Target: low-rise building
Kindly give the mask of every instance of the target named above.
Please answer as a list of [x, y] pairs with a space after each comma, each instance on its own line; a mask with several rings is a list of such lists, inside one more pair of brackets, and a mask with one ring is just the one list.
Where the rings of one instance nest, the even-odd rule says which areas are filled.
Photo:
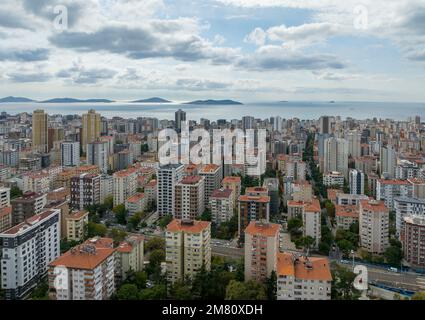
[[277, 300], [331, 300], [331, 288], [332, 278], [329, 261], [327, 258], [308, 257], [299, 256], [289, 253], [279, 253], [277, 257]]
[[86, 228], [88, 224], [89, 220], [89, 212], [83, 210], [69, 215], [65, 218], [66, 220], [67, 229], [66, 236], [68, 241], [79, 241], [83, 240], [86, 232]]
[[351, 226], [355, 223], [358, 223], [359, 219], [359, 208], [358, 206], [348, 205], [335, 205], [335, 214], [337, 226], [338, 229], [349, 230]]
[[136, 194], [128, 198], [125, 203], [125, 207], [128, 211], [129, 215], [135, 215], [135, 214], [140, 212], [144, 212], [146, 208], [146, 201], [145, 194], [143, 193], [136, 193]]

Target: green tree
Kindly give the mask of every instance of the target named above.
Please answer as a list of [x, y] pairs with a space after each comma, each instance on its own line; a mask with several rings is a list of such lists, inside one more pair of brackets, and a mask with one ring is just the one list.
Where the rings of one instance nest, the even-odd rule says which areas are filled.
[[425, 291], [421, 291], [423, 292], [417, 292], [412, 296], [412, 300], [425, 300]]
[[148, 288], [141, 291], [139, 297], [142, 300], [162, 300], [167, 298], [167, 289], [166, 285], [162, 284], [160, 284], [150, 288]]
[[136, 229], [139, 225], [141, 221], [144, 214], [143, 212], [138, 212], [128, 218], [128, 222], [132, 229]]
[[170, 298], [174, 300], [191, 300], [192, 298], [192, 289], [189, 281], [176, 281], [171, 287], [169, 293]]
[[211, 221], [211, 211], [208, 209], [207, 209], [199, 216], [199, 220], [202, 221]]
[[120, 300], [138, 300], [139, 298], [139, 291], [138, 287], [134, 284], [123, 284], [119, 289], [116, 294], [117, 299]]
[[16, 186], [12, 186], [10, 192], [10, 198], [13, 199], [21, 197], [23, 194], [22, 190], [18, 187]]
[[31, 300], [47, 300], [49, 299], [48, 294], [49, 287], [47, 281], [43, 281], [32, 291], [31, 296]]
[[296, 239], [295, 244], [297, 248], [303, 248], [307, 250], [311, 248], [314, 244], [315, 243], [315, 239], [310, 236], [306, 236], [298, 239]]
[[245, 282], [240, 282], [235, 280], [231, 280], [226, 290], [226, 300], [266, 300], [267, 298], [266, 290], [265, 285], [258, 282], [252, 280]]
[[113, 208], [113, 210], [112, 210], [115, 214], [115, 216], [118, 224], [125, 225], [127, 224], [127, 216], [128, 212], [126, 209], [124, 204], [120, 204]]
[[327, 213], [328, 216], [334, 218], [335, 216], [335, 205], [331, 202], [333, 201], [327, 200], [325, 202], [325, 206]]
[[159, 220], [158, 224], [161, 229], [165, 229], [168, 225], [173, 219], [173, 216], [172, 215], [168, 215], [163, 217]]
[[140, 271], [136, 272], [130, 269], [127, 273], [126, 276], [125, 282], [123, 283], [130, 284], [135, 284], [139, 290], [144, 289], [146, 288], [147, 280], [147, 276], [146, 272], [142, 271]]
[[106, 235], [108, 230], [106, 226], [102, 224], [92, 223], [94, 222], [89, 222], [87, 226], [87, 231], [88, 229], [87, 236], [90, 238], [98, 236], [103, 237]]
[[273, 270], [270, 276], [270, 277], [267, 278], [266, 282], [267, 296], [268, 300], [276, 300], [277, 298], [277, 275], [275, 271]]
[[113, 240], [115, 245], [117, 245], [121, 242], [124, 241], [127, 236], [127, 234], [125, 231], [117, 229], [118, 228], [114, 228], [109, 231], [109, 235]]
[[333, 300], [356, 300], [360, 297], [360, 293], [355, 289], [353, 284], [356, 276], [354, 273], [344, 267], [336, 265], [332, 273], [332, 281], [331, 294]]
[[144, 248], [146, 252], [149, 252], [155, 250], [165, 250], [165, 241], [163, 238], [157, 237], [153, 237], [145, 243], [145, 247]]
[[107, 196], [104, 201], [104, 205], [105, 205], [107, 209], [112, 210], [113, 208], [113, 196], [111, 195], [109, 196]]
[[385, 260], [386, 258], [387, 263], [393, 266], [400, 266], [403, 256], [402, 246], [401, 242], [395, 239], [390, 239], [390, 246], [385, 250], [384, 254]]

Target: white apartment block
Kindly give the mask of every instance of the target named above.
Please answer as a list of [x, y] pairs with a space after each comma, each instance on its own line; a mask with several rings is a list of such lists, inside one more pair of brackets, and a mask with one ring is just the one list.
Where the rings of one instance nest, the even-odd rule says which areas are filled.
[[340, 172], [344, 177], [348, 178], [348, 142], [344, 139], [331, 137], [324, 141], [324, 159], [323, 172]]
[[24, 192], [47, 193], [50, 191], [50, 175], [47, 173], [41, 172], [37, 172], [35, 173], [30, 173], [23, 175], [22, 179], [23, 183], [23, 186], [22, 191]]
[[394, 200], [394, 210], [396, 214], [396, 225], [397, 235], [400, 235], [403, 227], [404, 218], [408, 216], [425, 216], [425, 199], [421, 199], [404, 197], [395, 197]]
[[369, 252], [375, 254], [381, 254], [389, 247], [389, 210], [385, 205], [383, 201], [373, 200], [362, 200], [360, 203], [359, 224], [360, 246]]
[[287, 177], [291, 177], [296, 181], [304, 181], [306, 178], [306, 163], [300, 160], [287, 160], [285, 164], [285, 176]]
[[350, 193], [353, 194], [360, 194], [360, 195], [364, 194], [365, 190], [364, 191], [365, 180], [365, 176], [363, 172], [353, 169], [352, 168], [349, 172], [349, 185]]
[[186, 277], [193, 278], [203, 265], [208, 272], [211, 267], [211, 223], [204, 221], [184, 221], [175, 219], [167, 226], [166, 235], [166, 266], [168, 280], [173, 283]]
[[4, 290], [6, 299], [20, 299], [25, 298], [47, 272], [49, 264], [60, 255], [60, 209], [54, 210], [48, 210], [30, 217], [23, 222], [7, 230], [0, 234], [0, 238], [2, 242], [1, 277], [2, 289]]
[[205, 177], [205, 191], [204, 202], [206, 207], [208, 208], [209, 206], [209, 199], [211, 195], [214, 191], [215, 190], [219, 189], [221, 185], [222, 175], [222, 167], [215, 164], [209, 164], [202, 167], [202, 168], [199, 173], [199, 175]]
[[89, 143], [87, 146], [87, 164], [93, 165], [97, 165], [102, 173], [107, 173], [109, 165], [108, 166], [109, 145], [108, 141], [94, 141], [96, 142]]
[[314, 248], [318, 248], [321, 238], [321, 209], [319, 200], [314, 199], [311, 203], [306, 204], [302, 213], [303, 225], [303, 236], [308, 236], [312, 237], [315, 241]]
[[277, 258], [277, 300], [331, 300], [331, 289], [332, 277], [329, 262], [327, 258], [308, 257], [308, 258], [289, 253], [278, 253]]
[[62, 142], [61, 145], [61, 162], [62, 166], [69, 167], [76, 167], [80, 166], [80, 146], [79, 142]]
[[10, 188], [6, 187], [0, 187], [0, 209], [11, 206], [10, 205]]
[[136, 194], [137, 188], [137, 170], [134, 168], [131, 168], [114, 173], [113, 178], [113, 201], [114, 207], [121, 204], [125, 204], [126, 199]]
[[146, 203], [145, 194], [143, 193], [136, 193], [136, 194], [128, 198], [125, 202], [125, 206], [128, 211], [129, 215], [134, 215], [137, 213], [144, 212], [146, 208]]
[[159, 216], [160, 217], [168, 215], [174, 215], [175, 195], [175, 185], [183, 178], [184, 165], [180, 164], [172, 165], [162, 166], [158, 168], [157, 173], [157, 208]]
[[49, 278], [50, 298], [53, 300], [106, 300], [110, 298], [115, 291], [115, 275], [116, 257], [112, 239], [104, 238], [96, 238], [85, 241], [87, 242], [73, 248], [49, 264]]
[[336, 193], [336, 204], [339, 205], [359, 205], [360, 201], [369, 199], [369, 197], [365, 195], [349, 194], [341, 193], [337, 192], [339, 193]]
[[384, 201], [386, 206], [392, 210], [394, 209], [394, 198], [399, 197], [411, 197], [413, 192], [413, 185], [408, 182], [409, 181], [403, 180], [385, 180], [381, 179], [377, 181], [376, 190], [376, 199]]
[[333, 171], [331, 172], [327, 172], [327, 173], [323, 175], [323, 183], [325, 186], [332, 187], [336, 186], [339, 187], [343, 187], [344, 185], [344, 175], [340, 172]]
[[106, 174], [102, 174], [100, 177], [100, 203], [102, 204], [104, 203], [106, 198], [110, 196], [113, 196], [114, 189], [113, 186], [113, 180], [114, 182], [113, 176], [108, 175]]
[[234, 191], [231, 189], [218, 189], [213, 192], [210, 198], [210, 205], [212, 221], [218, 225], [224, 222], [228, 222], [233, 216], [234, 212], [233, 208], [234, 204]]

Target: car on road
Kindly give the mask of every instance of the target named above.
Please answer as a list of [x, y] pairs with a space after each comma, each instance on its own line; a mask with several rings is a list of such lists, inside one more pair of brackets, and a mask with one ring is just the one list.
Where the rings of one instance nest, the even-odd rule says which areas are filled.
[[398, 272], [398, 269], [393, 267], [389, 267], [391, 268], [388, 268], [388, 271], [394, 272]]

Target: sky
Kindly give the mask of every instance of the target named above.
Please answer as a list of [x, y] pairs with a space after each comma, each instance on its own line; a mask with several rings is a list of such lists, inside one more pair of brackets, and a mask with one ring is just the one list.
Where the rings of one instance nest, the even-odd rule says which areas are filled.
[[88, 98], [107, 98], [117, 100], [141, 99], [157, 96], [176, 101], [199, 99], [232, 99], [244, 102], [293, 100], [310, 101], [378, 101], [425, 102], [425, 0], [157, 0], [1, 0], [0, 5], [0, 96], [20, 96], [38, 99], [61, 97]]

